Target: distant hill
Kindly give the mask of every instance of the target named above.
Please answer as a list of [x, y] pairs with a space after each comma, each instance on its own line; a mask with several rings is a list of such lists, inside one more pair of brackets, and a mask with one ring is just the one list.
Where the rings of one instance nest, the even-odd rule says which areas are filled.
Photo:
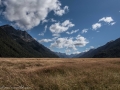
[[78, 54], [77, 54], [71, 58], [78, 58], [80, 57], [85, 53], [87, 52], [82, 52]]
[[116, 39], [115, 41], [111, 41], [102, 46], [97, 48], [98, 49], [92, 49], [87, 52], [86, 52], [82, 55], [78, 57], [83, 58], [119, 58], [120, 56], [120, 38]]
[[109, 42], [105, 45], [100, 48], [101, 50], [92, 57], [97, 58], [116, 58], [120, 57], [120, 38], [116, 39], [115, 41], [111, 41]]
[[66, 53], [54, 52], [61, 58], [72, 58], [76, 56], [78, 54], [73, 54], [67, 55]]
[[9, 25], [3, 25], [5, 26], [0, 26], [0, 57], [32, 57], [36, 58], [34, 57], [43, 58], [58, 58], [58, 56], [53, 52], [41, 44], [39, 43], [34, 39], [25, 31], [17, 30], [11, 26]]

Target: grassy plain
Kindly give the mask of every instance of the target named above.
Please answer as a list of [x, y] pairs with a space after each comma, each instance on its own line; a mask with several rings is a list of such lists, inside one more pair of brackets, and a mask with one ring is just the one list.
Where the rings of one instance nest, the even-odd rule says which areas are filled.
[[91, 58], [85, 59], [86, 58], [74, 59], [67, 58], [69, 59], [53, 58], [52, 59], [46, 58], [0, 58], [0, 90], [120, 90], [120, 58], [104, 58], [100, 59], [96, 58], [95, 59]]

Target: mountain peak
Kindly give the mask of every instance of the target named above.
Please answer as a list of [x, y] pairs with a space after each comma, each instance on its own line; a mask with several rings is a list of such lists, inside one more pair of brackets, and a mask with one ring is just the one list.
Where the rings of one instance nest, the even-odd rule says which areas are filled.
[[0, 47], [1, 45], [0, 50], [0, 57], [38, 57], [47, 58], [45, 57], [50, 58], [58, 58], [58, 57], [55, 53], [51, 51], [47, 48], [41, 44], [39, 43], [35, 40], [25, 31], [17, 30], [13, 27], [9, 25], [2, 25], [4, 26], [0, 26]]
[[7, 24], [8, 25], [4, 25], [0, 27], [4, 30], [5, 30], [5, 32], [11, 35], [14, 39], [15, 40], [19, 37], [23, 40], [27, 42], [30, 42], [35, 40], [32, 38], [33, 37], [29, 35], [26, 31], [18, 30], [17, 30], [13, 27]]

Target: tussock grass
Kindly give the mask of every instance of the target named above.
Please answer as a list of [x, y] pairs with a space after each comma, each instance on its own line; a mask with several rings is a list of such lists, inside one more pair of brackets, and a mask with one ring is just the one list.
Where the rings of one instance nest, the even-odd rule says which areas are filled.
[[13, 58], [1, 58], [0, 61], [0, 89], [3, 90], [5, 89], [10, 90], [55, 90], [120, 90], [120, 59], [118, 58], [114, 59], [110, 58], [106, 59], [81, 59], [45, 59], [43, 58], [39, 59], [30, 58], [26, 59], [24, 58], [19, 59], [17, 58], [11, 59]]

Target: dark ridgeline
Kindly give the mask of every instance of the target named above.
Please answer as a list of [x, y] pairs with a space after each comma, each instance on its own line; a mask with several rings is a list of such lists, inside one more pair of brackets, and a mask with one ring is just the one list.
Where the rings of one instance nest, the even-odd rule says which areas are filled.
[[58, 58], [58, 56], [53, 52], [41, 44], [39, 43], [34, 39], [25, 31], [17, 30], [12, 27], [13, 26], [7, 25], [3, 25], [5, 26], [0, 26], [0, 57], [23, 57], [32, 58], [30, 57], [37, 58]]
[[17, 30], [12, 27], [13, 26], [7, 25], [3, 25], [5, 26], [0, 26], [0, 57], [19, 57], [23, 58], [21, 57], [33, 58], [31, 57], [36, 58], [59, 58], [57, 57], [66, 58], [115, 58], [120, 57], [120, 38], [116, 39], [115, 41], [111, 41], [106, 44], [102, 46], [97, 48], [98, 49], [92, 49], [87, 52], [84, 52], [77, 55], [68, 55], [61, 53], [55, 53], [50, 50], [41, 44], [39, 43], [34, 39], [25, 31]]
[[78, 57], [83, 58], [119, 58], [120, 56], [120, 38], [116, 39], [115, 41], [111, 41], [106, 44], [102, 46], [97, 48], [98, 49], [92, 49], [87, 52], [86, 52], [82, 55]]

